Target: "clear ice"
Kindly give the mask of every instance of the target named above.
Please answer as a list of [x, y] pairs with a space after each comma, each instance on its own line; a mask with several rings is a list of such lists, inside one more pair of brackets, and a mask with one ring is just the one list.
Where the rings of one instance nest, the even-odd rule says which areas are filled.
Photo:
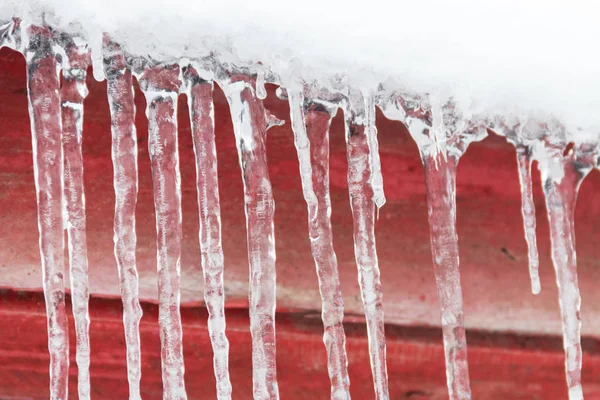
[[345, 132], [348, 166], [348, 184], [353, 220], [354, 248], [362, 300], [367, 324], [370, 358], [376, 399], [389, 399], [386, 360], [385, 335], [382, 292], [375, 237], [375, 220], [376, 212], [385, 202], [377, 142], [377, 129], [375, 123], [375, 100], [372, 94], [365, 95], [359, 91], [350, 89], [347, 98], [344, 112], [345, 120]]
[[64, 278], [64, 238], [63, 215], [63, 171], [62, 130], [60, 87], [60, 64], [55, 45], [54, 35], [48, 28], [29, 25], [21, 26], [24, 46], [23, 51], [27, 65], [27, 83], [30, 118], [31, 122], [34, 175], [37, 199], [39, 239], [43, 277], [43, 284], [48, 324], [48, 347], [50, 355], [50, 400], [65, 400], [68, 396], [69, 336], [65, 303]]
[[305, 96], [308, 86], [298, 85], [297, 88], [288, 88], [287, 93], [290, 109], [290, 117], [294, 135], [294, 141], [297, 151], [304, 197], [308, 210], [308, 225], [311, 248], [316, 268], [322, 304], [322, 317], [324, 329], [323, 339], [326, 349], [329, 378], [331, 382], [331, 399], [345, 400], [350, 398], [348, 373], [347, 369], [348, 361], [345, 347], [346, 341], [343, 324], [344, 308], [339, 279], [337, 260], [333, 245], [331, 222], [331, 204], [329, 190], [329, 126], [337, 107], [313, 101]]
[[575, 230], [574, 221], [576, 200], [579, 188], [583, 180], [597, 164], [599, 155], [598, 146], [589, 142], [568, 144], [569, 134], [561, 124], [556, 121], [549, 121], [544, 123], [533, 122], [528, 125], [537, 132], [542, 133], [535, 150], [535, 155], [538, 160], [545, 197], [552, 247], [552, 257], [559, 294], [559, 302], [562, 320], [563, 340], [567, 386], [569, 390], [569, 400], [583, 400], [583, 392], [581, 384], [582, 353], [580, 333], [581, 333], [581, 319], [580, 312], [581, 300], [578, 283], [575, 241]]
[[536, 214], [535, 205], [533, 197], [533, 187], [531, 174], [531, 170], [533, 159], [533, 152], [534, 144], [540, 134], [538, 131], [522, 130], [525, 124], [517, 118], [511, 118], [499, 117], [494, 121], [490, 121], [491, 127], [498, 133], [506, 137], [515, 147], [518, 172], [521, 191], [521, 208], [525, 238], [528, 249], [528, 261], [531, 284], [533, 294], [539, 294], [541, 291], [541, 286], [539, 274], [539, 258], [537, 246], [536, 229]]
[[516, 150], [520, 186], [521, 188], [522, 214], [524, 227], [525, 237], [528, 249], [528, 260], [532, 291], [533, 294], [539, 294], [541, 290], [541, 286], [539, 274], [539, 260], [536, 235], [536, 220], [535, 205], [533, 195], [531, 171], [532, 161], [530, 153], [532, 149], [523, 145], [517, 145]]
[[62, 125], [63, 163], [64, 206], [66, 213], [66, 227], [68, 235], [68, 245], [72, 306], [76, 331], [76, 359], [78, 370], [78, 396], [81, 400], [90, 398], [90, 383], [89, 368], [90, 364], [89, 313], [89, 292], [84, 185], [82, 146], [84, 100], [88, 93], [86, 83], [87, 69], [89, 65], [89, 53], [86, 45], [78, 44], [66, 34], [59, 38], [64, 51], [63, 82], [60, 93], [62, 105]]
[[148, 118], [149, 134], [148, 142], [154, 188], [154, 202], [156, 215], [159, 316], [162, 362], [163, 400], [183, 400], [187, 399], [184, 381], [184, 370], [181, 317], [180, 312], [180, 268], [182, 227], [181, 192], [181, 182], [179, 166], [177, 114], [177, 98], [181, 86], [179, 65], [143, 66], [138, 79], [147, 102], [146, 114]]
[[126, 58], [120, 46], [105, 36], [103, 43], [103, 66], [107, 80], [107, 94], [111, 118], [113, 181], [115, 196], [114, 231], [114, 253], [117, 264], [120, 283], [120, 289], [123, 306], [123, 319], [127, 356], [127, 371], [130, 400], [140, 400], [141, 356], [139, 326], [142, 314], [139, 298], [139, 282], [136, 264], [136, 242], [135, 217], [138, 189], [138, 152], [135, 116], [134, 90], [131, 70], [127, 68]]
[[458, 104], [451, 98], [439, 95], [435, 96], [408, 94], [393, 94], [382, 96], [382, 111], [391, 118], [398, 118], [406, 124], [411, 135], [419, 147], [425, 173], [432, 256], [440, 309], [445, 354], [447, 383], [450, 400], [467, 400], [471, 398], [467, 356], [467, 349], [459, 266], [458, 237], [456, 229], [456, 172], [459, 159], [471, 142], [482, 139], [488, 134], [481, 123], [476, 123], [478, 119], [474, 116], [464, 114]]
[[268, 171], [266, 153], [267, 130], [269, 126], [269, 118], [261, 100], [256, 95], [256, 80], [246, 75], [219, 72], [219, 84], [228, 100], [235, 135], [244, 188], [245, 207], [248, 249], [248, 256], [250, 267], [249, 288], [250, 327], [252, 338], [253, 392], [255, 400], [279, 399], [276, 370], [275, 327], [276, 287], [274, 221], [275, 206]]
[[209, 315], [208, 326], [214, 356], [213, 360], [218, 400], [231, 399], [232, 388], [229, 377], [229, 343], [226, 336], [224, 285], [223, 279], [224, 267], [224, 259], [221, 241], [221, 223], [214, 121], [213, 98], [213, 84], [211, 74], [207, 73], [205, 77], [201, 77], [194, 65], [184, 66], [184, 76], [190, 116], [196, 165], [197, 195], [199, 214], [199, 234], [204, 282], [204, 298]]

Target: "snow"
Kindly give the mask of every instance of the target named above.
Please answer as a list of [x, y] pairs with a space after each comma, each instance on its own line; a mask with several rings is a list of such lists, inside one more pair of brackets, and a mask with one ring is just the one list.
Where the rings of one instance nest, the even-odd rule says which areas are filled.
[[[375, 88], [377, 83], [394, 80], [397, 86], [421, 92], [444, 92], [472, 103], [479, 109], [489, 113], [520, 113], [540, 115], [554, 115], [570, 127], [579, 126], [589, 131], [600, 127], [600, 78], [596, 69], [600, 57], [594, 50], [600, 29], [595, 18], [599, 6], [586, 0], [562, 1], [472, 0], [426, 0], [417, 2], [376, 0], [371, 2], [334, 0], [327, 2], [313, 0], [283, 4], [275, 0], [248, 1], [236, 0], [193, 2], [177, 0], [168, 3], [150, 0], [108, 0], [101, 2], [66, 0], [6, 0], [0, 7], [0, 20], [18, 16], [34, 22], [41, 20], [42, 12], [47, 23], [73, 31], [82, 31], [92, 47], [96, 66], [100, 60], [101, 32], [107, 32], [132, 53], [161, 59], [202, 56], [216, 50], [225, 58], [250, 62], [259, 61], [281, 76], [297, 75], [300, 70], [304, 79], [318, 78], [322, 81], [337, 73], [345, 73], [356, 86]], [[95, 68], [96, 77], [102, 74], [101, 68]]]

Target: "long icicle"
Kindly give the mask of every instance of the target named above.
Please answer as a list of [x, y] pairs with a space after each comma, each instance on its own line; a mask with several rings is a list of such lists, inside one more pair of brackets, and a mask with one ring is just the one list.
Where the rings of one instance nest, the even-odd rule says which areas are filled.
[[89, 55], [86, 46], [77, 46], [67, 38], [65, 51], [67, 64], [63, 71], [63, 84], [61, 88], [62, 116], [63, 136], [62, 134], [64, 196], [66, 215], [66, 224], [68, 236], [68, 248], [72, 302], [72, 307], [76, 331], [76, 359], [78, 370], [78, 396], [80, 400], [90, 399], [90, 381], [89, 368], [90, 364], [89, 315], [89, 289], [86, 226], [85, 202], [82, 149], [83, 117], [83, 102], [88, 93], [85, 80], [89, 63]]
[[229, 343], [226, 336], [225, 301], [223, 274], [224, 270], [224, 259], [221, 240], [221, 219], [215, 138], [213, 99], [213, 82], [201, 79], [195, 69], [189, 65], [184, 75], [186, 82], [195, 158], [197, 195], [199, 214], [199, 234], [204, 282], [204, 298], [209, 313], [208, 326], [213, 352], [213, 362], [217, 391], [217, 399], [222, 400], [231, 399], [232, 389], [229, 374]]
[[460, 281], [458, 239], [456, 228], [456, 170], [458, 159], [451, 155], [437, 153], [425, 155], [423, 159], [426, 183], [432, 254], [438, 297], [440, 303], [449, 395], [450, 400], [467, 400], [471, 399], [468, 369], [466, 335], [464, 324], [462, 293]]
[[531, 170], [532, 159], [531, 158], [531, 150], [529, 146], [518, 144], [516, 147], [516, 155], [519, 174], [519, 179], [521, 190], [522, 212], [524, 231], [528, 249], [528, 260], [532, 291], [533, 294], [539, 294], [541, 290], [541, 285], [539, 275], [539, 260], [536, 235], [536, 216], [532, 185]]
[[237, 75], [225, 79], [220, 85], [228, 100], [235, 134], [244, 187], [245, 208], [247, 231], [248, 253], [250, 268], [249, 301], [252, 342], [253, 392], [255, 400], [271, 399], [279, 399], [276, 370], [275, 325], [276, 287], [274, 220], [274, 203], [271, 184], [269, 178], [266, 153], [266, 136], [268, 124], [267, 114], [261, 101], [256, 97], [254, 83], [248, 76]]
[[456, 227], [456, 176], [458, 161], [471, 142], [484, 138], [487, 134], [482, 122], [476, 119], [470, 121], [450, 98], [428, 96], [424, 97], [411, 95], [397, 97], [397, 109], [404, 118], [411, 135], [419, 147], [424, 168], [425, 174], [432, 255], [438, 298], [440, 306], [449, 400], [471, 400], [471, 394], [468, 368], [466, 334], [464, 324], [462, 292], [460, 280], [458, 237]]
[[139, 78], [140, 86], [146, 97], [147, 105], [146, 111], [149, 127], [149, 137], [148, 144], [153, 176], [157, 237], [157, 259], [159, 303], [159, 319], [161, 343], [163, 391], [163, 400], [187, 400], [184, 381], [184, 369], [180, 307], [180, 268], [182, 227], [181, 190], [179, 163], [177, 128], [177, 102], [180, 85], [180, 74], [178, 65], [146, 67]]
[[135, 125], [135, 114], [134, 91], [131, 72], [127, 67], [125, 57], [119, 46], [105, 36], [103, 41], [104, 67], [107, 80], [107, 93], [111, 116], [113, 179], [115, 198], [114, 229], [114, 253], [118, 268], [121, 295], [123, 306], [123, 321], [127, 353], [127, 370], [130, 400], [140, 400], [141, 357], [139, 323], [142, 317], [142, 311], [139, 300], [139, 281], [136, 263], [136, 221], [135, 216], [138, 188], [138, 171], [137, 160], [138, 156], [137, 137]]
[[386, 360], [385, 335], [382, 294], [375, 236], [375, 222], [376, 210], [385, 203], [379, 160], [375, 121], [375, 102], [371, 96], [365, 96], [351, 90], [348, 109], [345, 113], [345, 120], [348, 167], [348, 184], [354, 224], [354, 248], [359, 277], [359, 282], [367, 324], [370, 356], [376, 399], [389, 399]]
[[29, 111], [31, 123], [33, 160], [38, 212], [39, 240], [48, 328], [48, 347], [50, 355], [50, 400], [64, 400], [68, 398], [69, 340], [65, 303], [64, 280], [64, 241], [62, 200], [63, 196], [62, 169], [62, 146], [61, 137], [62, 127], [59, 88], [60, 84], [58, 62], [53, 46], [52, 33], [45, 27], [26, 26], [26, 36], [24, 53], [27, 64], [27, 80]]
[[581, 331], [581, 323], [580, 312], [581, 300], [578, 284], [574, 225], [575, 207], [578, 191], [582, 181], [593, 168], [576, 159], [574, 154], [563, 154], [563, 149], [547, 146], [543, 151], [545, 156], [539, 158], [539, 164], [544, 191], [552, 246], [552, 257], [559, 294], [559, 302], [562, 320], [563, 342], [566, 357], [565, 364], [567, 382], [570, 400], [583, 400], [583, 393], [581, 383], [582, 351], [580, 335]]
[[331, 399], [350, 399], [349, 387], [350, 383], [347, 369], [348, 361], [345, 347], [346, 339], [343, 326], [344, 308], [339, 278], [337, 260], [332, 241], [331, 214], [331, 204], [329, 190], [329, 129], [333, 113], [316, 103], [309, 104], [302, 91], [288, 88], [288, 98], [295, 145], [297, 151], [304, 197], [308, 210], [308, 224], [311, 247], [318, 278], [322, 304], [322, 317], [324, 328], [323, 340], [326, 348], [328, 363], [328, 371], [331, 384]]

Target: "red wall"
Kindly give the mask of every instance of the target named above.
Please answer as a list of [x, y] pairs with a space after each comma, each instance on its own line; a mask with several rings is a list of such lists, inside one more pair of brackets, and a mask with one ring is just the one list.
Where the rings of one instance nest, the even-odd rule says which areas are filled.
[[[534, 296], [530, 293], [526, 249], [521, 226], [520, 201], [514, 149], [501, 138], [493, 136], [471, 147], [460, 163], [457, 187], [458, 225], [463, 286], [473, 394], [477, 399], [566, 399], [557, 297], [550, 255], [548, 229], [538, 173], [534, 174], [541, 268], [542, 294]], [[376, 228], [388, 334], [388, 358], [391, 398], [434, 399], [446, 397], [439, 315], [431, 265], [423, 173], [417, 150], [401, 123], [388, 121], [378, 112], [379, 139], [387, 203], [383, 208]], [[3, 292], [0, 298], [0, 398], [15, 395], [46, 399], [48, 358], [41, 288], [35, 199], [24, 63], [22, 56], [3, 48], [0, 59], [0, 287], [29, 293]], [[320, 301], [307, 233], [306, 208], [302, 195], [290, 123], [269, 130], [268, 147], [269, 167], [276, 205], [276, 231], [279, 313], [277, 318], [278, 370], [282, 399], [325, 398], [329, 391], [319, 315]], [[85, 103], [84, 152], [92, 304], [92, 385], [96, 398], [124, 398], [126, 394], [125, 361], [117, 275], [112, 246], [113, 192], [109, 118], [105, 84], [88, 79], [90, 94]], [[242, 185], [228, 109], [222, 93], [216, 89], [215, 108], [225, 256], [228, 336], [231, 342], [231, 364], [235, 398], [251, 398], [250, 341], [247, 317], [247, 269]], [[189, 398], [214, 398], [210, 351], [203, 308], [193, 156], [185, 95], [179, 98], [179, 131], [183, 200], [182, 291], [186, 372]], [[352, 224], [347, 189], [343, 121], [339, 112], [331, 128], [331, 176], [334, 237], [347, 316], [351, 387], [354, 398], [372, 398], [372, 385], [352, 241]], [[137, 215], [138, 260], [145, 311], [142, 329], [142, 349], [144, 356], [143, 386], [147, 399], [160, 398], [160, 359], [156, 311], [152, 304], [156, 297], [155, 225], [143, 95], [136, 98], [140, 154], [140, 189]], [[593, 196], [600, 190], [600, 174], [594, 171], [582, 185], [576, 219], [584, 339], [584, 389], [588, 399], [600, 391], [598, 346], [595, 339], [600, 331], [600, 292], [596, 290], [600, 252], [597, 245], [600, 205]], [[265, 104], [276, 116], [289, 121], [287, 103], [277, 99], [271, 86]], [[72, 360], [72, 384], [76, 375]]]

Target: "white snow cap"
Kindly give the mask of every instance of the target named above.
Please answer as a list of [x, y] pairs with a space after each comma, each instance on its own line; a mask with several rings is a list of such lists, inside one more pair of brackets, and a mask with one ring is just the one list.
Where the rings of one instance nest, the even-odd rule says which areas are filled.
[[92, 46], [96, 47], [100, 33], [106, 32], [133, 53], [163, 59], [202, 56], [213, 50], [229, 52], [241, 61], [260, 61], [282, 76], [300, 75], [305, 78], [326, 78], [337, 73], [344, 73], [359, 87], [372, 87], [391, 78], [402, 86], [421, 92], [457, 93], [487, 112], [553, 115], [568, 126], [600, 131], [600, 51], [597, 44], [600, 39], [599, 6], [592, 0], [437, 0], [392, 1], [322, 0], [285, 1], [277, 0], [169, 0], [1, 0], [0, 20], [16, 16], [32, 22], [40, 21], [43, 12], [47, 23], [61, 28], [75, 22], [81, 25]]

